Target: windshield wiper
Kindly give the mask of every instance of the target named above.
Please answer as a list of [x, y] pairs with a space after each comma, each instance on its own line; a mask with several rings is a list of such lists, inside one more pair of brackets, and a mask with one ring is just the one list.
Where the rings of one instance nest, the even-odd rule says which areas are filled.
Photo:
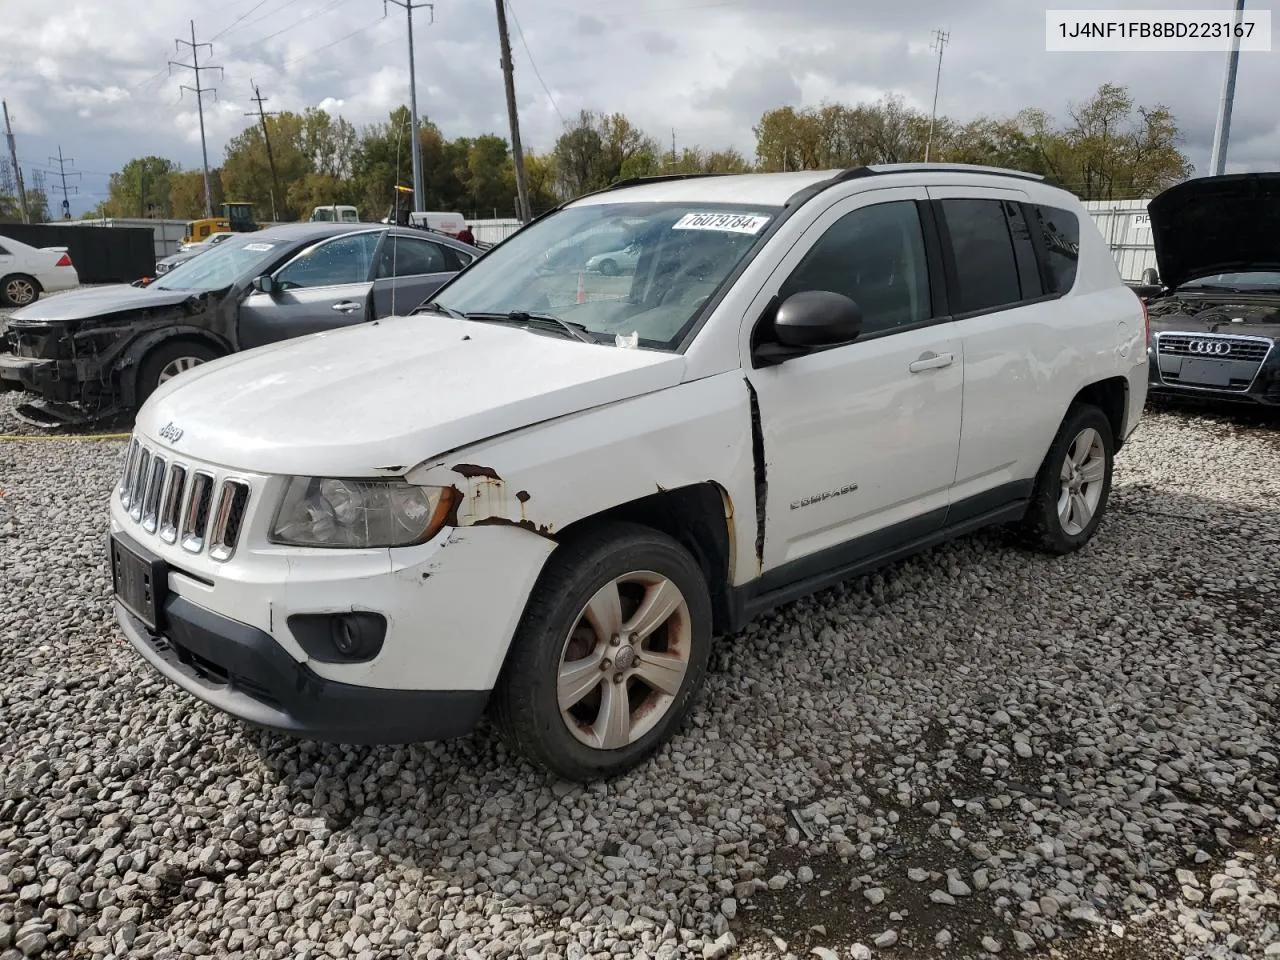
[[516, 310], [506, 313], [492, 313], [478, 312], [468, 313], [463, 316], [469, 320], [523, 323], [538, 323], [557, 327], [571, 337], [582, 342], [596, 344], [600, 342], [592, 335], [587, 327], [581, 324], [570, 322], [550, 314], [536, 313], [520, 310]]
[[466, 315], [458, 311], [437, 302], [432, 301], [421, 305], [413, 311], [413, 313], [430, 312], [443, 314], [455, 319], [467, 319]]

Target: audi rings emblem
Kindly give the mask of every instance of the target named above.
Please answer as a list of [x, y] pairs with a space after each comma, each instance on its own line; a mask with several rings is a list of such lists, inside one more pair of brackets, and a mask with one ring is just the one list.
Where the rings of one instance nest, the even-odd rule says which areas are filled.
[[1192, 340], [1188, 345], [1188, 351], [1193, 354], [1223, 356], [1230, 354], [1231, 350], [1231, 344], [1225, 341], [1205, 340]]

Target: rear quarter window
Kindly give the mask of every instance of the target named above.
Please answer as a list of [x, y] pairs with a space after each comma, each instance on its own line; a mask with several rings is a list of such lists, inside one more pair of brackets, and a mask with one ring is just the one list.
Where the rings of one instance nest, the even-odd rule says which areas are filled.
[[1050, 292], [1063, 295], [1070, 290], [1074, 284], [1077, 274], [1080, 234], [1079, 222], [1075, 214], [1069, 211], [1045, 205], [1028, 205], [1035, 227], [1039, 231], [1043, 241]]

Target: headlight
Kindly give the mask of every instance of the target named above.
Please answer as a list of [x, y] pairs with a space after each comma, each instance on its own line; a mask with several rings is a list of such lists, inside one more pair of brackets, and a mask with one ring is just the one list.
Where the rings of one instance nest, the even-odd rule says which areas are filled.
[[413, 485], [400, 480], [355, 480], [293, 476], [289, 482], [272, 526], [270, 538], [273, 543], [302, 546], [362, 548], [405, 546], [424, 542], [436, 534], [446, 523], [456, 495], [454, 489]]

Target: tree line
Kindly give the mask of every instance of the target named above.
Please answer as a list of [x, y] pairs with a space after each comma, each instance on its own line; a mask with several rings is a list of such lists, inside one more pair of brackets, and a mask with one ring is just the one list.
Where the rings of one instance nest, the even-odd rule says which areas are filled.
[[[830, 103], [810, 108], [782, 107], [765, 112], [755, 127], [755, 156], [749, 159], [733, 148], [710, 149], [696, 144], [671, 149], [620, 114], [584, 110], [569, 121], [548, 152], [526, 152], [524, 158], [532, 211], [542, 212], [560, 202], [626, 178], [668, 173], [724, 173], [838, 168], [887, 163], [929, 160], [1008, 167], [1038, 174], [1087, 200], [1149, 197], [1191, 175], [1194, 168], [1181, 149], [1181, 131], [1168, 107], [1138, 105], [1125, 87], [1106, 82], [1085, 102], [1069, 106], [1063, 119], [1032, 107], [1009, 117], [980, 117], [964, 122], [940, 115], [934, 122], [896, 96], [857, 105]], [[390, 210], [395, 185], [412, 181], [408, 107], [400, 106], [383, 121], [358, 130], [344, 118], [316, 108], [266, 117], [270, 156], [261, 124], [250, 125], [227, 144], [220, 166], [209, 171], [215, 211], [224, 200], [254, 203], [259, 221], [306, 219], [313, 207], [335, 203], [357, 205], [364, 220], [378, 220]], [[425, 192], [421, 209], [456, 210], [473, 219], [514, 216], [516, 191], [514, 168], [507, 139], [495, 133], [450, 139], [428, 119], [419, 128]], [[132, 159], [110, 177], [108, 198], [87, 216], [198, 219], [204, 210], [202, 173], [156, 155]]]

